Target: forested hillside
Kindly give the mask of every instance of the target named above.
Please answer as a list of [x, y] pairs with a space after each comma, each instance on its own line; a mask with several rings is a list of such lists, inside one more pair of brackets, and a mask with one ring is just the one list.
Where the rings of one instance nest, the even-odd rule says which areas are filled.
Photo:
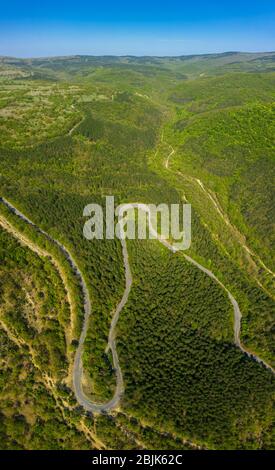
[[[0, 198], [0, 252], [0, 333], [1, 337], [0, 414], [1, 449], [194, 449], [275, 449], [274, 437], [272, 433], [274, 388], [274, 199], [273, 184], [274, 162], [274, 97], [275, 83], [274, 54], [227, 54], [157, 58], [72, 56], [67, 58], [27, 59], [0, 58]], [[120, 240], [86, 240], [83, 235], [83, 208], [90, 203], [104, 204], [107, 195], [114, 195], [116, 205], [129, 202], [165, 204], [188, 202], [192, 204], [192, 242], [188, 251], [174, 254], [157, 241], [126, 241], [133, 280], [128, 299], [116, 325], [116, 343], [125, 389], [118, 406], [103, 413], [87, 411], [78, 403], [73, 384], [74, 361], [84, 322], [85, 301], [81, 281], [60, 244], [72, 255], [85, 281], [92, 304], [84, 345], [82, 387], [90, 403], [104, 403], [113, 398], [117, 380], [112, 353], [106, 349], [112, 318], [125, 289], [125, 261]], [[239, 346], [234, 335], [236, 318], [228, 292], [233, 296], [241, 311]], [[5, 199], [31, 220], [30, 224], [9, 208]], [[184, 254], [213, 273], [212, 277], [189, 261]]]

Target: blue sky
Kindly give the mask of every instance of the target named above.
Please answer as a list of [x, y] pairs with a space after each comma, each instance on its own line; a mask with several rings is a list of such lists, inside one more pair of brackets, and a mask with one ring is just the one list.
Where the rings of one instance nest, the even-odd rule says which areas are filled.
[[92, 1], [51, 0], [42, 2], [24, 0], [6, 1], [0, 0], [0, 54], [21, 57], [30, 57], [79, 54], [101, 55], [105, 54], [124, 55], [128, 54], [139, 55], [174, 55], [232, 51], [275, 51], [275, 2], [270, 0], [220, 0], [190, 1], [180, 0], [149, 0], [129, 1], [122, 0], [114, 1], [104, 0]]

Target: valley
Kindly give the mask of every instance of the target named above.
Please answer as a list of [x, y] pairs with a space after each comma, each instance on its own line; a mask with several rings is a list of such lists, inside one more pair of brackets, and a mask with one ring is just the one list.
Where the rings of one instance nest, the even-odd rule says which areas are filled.
[[[274, 102], [275, 84], [274, 53], [245, 54], [229, 53], [202, 56], [158, 57], [102, 57], [80, 56], [45, 59], [22, 59], [0, 58], [0, 324], [1, 346], [0, 431], [3, 448], [30, 449], [42, 448], [153, 449], [274, 449], [272, 400], [274, 396], [274, 212], [272, 179], [274, 171]], [[189, 202], [192, 207], [192, 242], [187, 252], [175, 252], [169, 240], [86, 240], [83, 236], [83, 208], [90, 203], [104, 204], [107, 195], [113, 195], [117, 204], [134, 203], [138, 205]]]

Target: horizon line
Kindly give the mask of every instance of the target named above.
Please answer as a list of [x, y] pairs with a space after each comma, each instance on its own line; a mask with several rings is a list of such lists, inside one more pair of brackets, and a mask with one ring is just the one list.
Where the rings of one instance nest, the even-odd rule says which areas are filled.
[[115, 58], [125, 58], [129, 57], [138, 58], [171, 58], [192, 57], [205, 56], [233, 54], [245, 54], [249, 55], [258, 54], [274, 54], [275, 50], [253, 51], [244, 51], [240, 50], [236, 51], [229, 51], [217, 52], [212, 52], [191, 54], [165, 55], [131, 54], [132, 53], [126, 54], [75, 54], [35, 56], [25, 57], [27, 56], [18, 56], [0, 55], [0, 59], [11, 59], [30, 60], [47, 59], [70, 58], [77, 57], [106, 58], [110, 57]]

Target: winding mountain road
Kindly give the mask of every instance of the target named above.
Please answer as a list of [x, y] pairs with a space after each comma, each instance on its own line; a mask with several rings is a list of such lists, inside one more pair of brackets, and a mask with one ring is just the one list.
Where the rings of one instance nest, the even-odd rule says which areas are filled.
[[[91, 314], [91, 304], [89, 292], [83, 275], [76, 262], [73, 257], [64, 245], [52, 237], [38, 226], [4, 197], [0, 197], [0, 200], [8, 209], [22, 220], [36, 229], [40, 233], [59, 248], [69, 263], [78, 279], [81, 287], [84, 301], [84, 318], [82, 330], [79, 340], [74, 362], [72, 379], [74, 391], [78, 402], [85, 410], [93, 412], [102, 412], [115, 408], [119, 403], [121, 397], [124, 391], [123, 378], [116, 349], [115, 338], [115, 328], [120, 313], [127, 301], [131, 287], [132, 279], [128, 256], [127, 248], [125, 240], [121, 240], [122, 245], [126, 282], [125, 290], [121, 300], [115, 311], [111, 324], [108, 343], [107, 350], [111, 350], [113, 358], [113, 364], [116, 374], [116, 388], [114, 396], [109, 402], [103, 403], [94, 403], [84, 394], [82, 385], [83, 367], [82, 361], [83, 347], [88, 328], [89, 318]], [[24, 236], [24, 244], [28, 244], [29, 248], [42, 256], [46, 256], [49, 254], [38, 248], [34, 250], [33, 243]], [[13, 230], [13, 235], [21, 241], [16, 230]], [[11, 230], [13, 225], [9, 224]], [[57, 259], [54, 264], [58, 264]]]
[[[0, 201], [11, 211], [21, 219], [33, 227], [58, 247], [68, 261], [79, 280], [83, 294], [84, 304], [84, 321], [74, 361], [73, 370], [73, 387], [77, 401], [85, 410], [93, 412], [105, 412], [118, 407], [124, 391], [123, 377], [116, 348], [116, 326], [121, 312], [127, 302], [130, 292], [132, 284], [132, 278], [126, 240], [121, 237], [121, 241], [123, 258], [125, 275], [125, 287], [123, 296], [114, 313], [111, 323], [106, 351], [111, 351], [113, 358], [113, 364], [116, 375], [116, 387], [114, 395], [110, 401], [103, 403], [98, 403], [92, 402], [90, 398], [85, 395], [82, 385], [83, 369], [82, 358], [84, 341], [87, 333], [89, 318], [91, 314], [91, 303], [88, 289], [83, 275], [76, 262], [68, 250], [64, 245], [40, 228], [6, 199], [2, 197]], [[188, 255], [183, 254], [184, 258], [210, 277], [226, 291], [233, 308], [234, 314], [234, 338], [236, 346], [255, 360], [271, 370], [274, 375], [274, 369], [257, 355], [250, 353], [240, 342], [241, 314], [239, 306], [236, 300], [230, 292], [219, 279], [215, 276], [213, 272], [203, 266]], [[156, 239], [172, 252], [175, 253], [179, 250], [161, 237], [154, 229], [151, 223], [151, 218], [150, 207], [144, 204], [137, 203], [121, 205], [121, 213], [128, 208], [133, 208], [142, 210], [148, 212], [148, 221], [149, 229]], [[33, 250], [33, 241], [29, 245]], [[18, 238], [16, 231], [13, 234]]]
[[[234, 315], [234, 341], [236, 345], [243, 352], [253, 359], [259, 363], [263, 365], [274, 373], [275, 371], [269, 364], [258, 356], [247, 349], [242, 344], [240, 339], [241, 327], [241, 321], [242, 315], [238, 304], [236, 300], [229, 290], [225, 286], [214, 274], [213, 272], [206, 268], [189, 256], [184, 254], [185, 259], [196, 266], [199, 269], [209, 276], [225, 290], [233, 307]], [[202, 182], [197, 178], [191, 178], [196, 181], [201, 188], [208, 196], [221, 217], [226, 224], [231, 226], [231, 224], [225, 215], [221, 211], [213, 197], [205, 188]], [[165, 169], [172, 171], [169, 167], [170, 159], [175, 153], [175, 149], [169, 143], [170, 152], [164, 162]], [[262, 266], [274, 277], [274, 273], [268, 269], [258, 256]], [[248, 252], [255, 257], [257, 256], [244, 244], [241, 245], [246, 249], [247, 253]], [[164, 139], [163, 131], [161, 137], [161, 143]]]

